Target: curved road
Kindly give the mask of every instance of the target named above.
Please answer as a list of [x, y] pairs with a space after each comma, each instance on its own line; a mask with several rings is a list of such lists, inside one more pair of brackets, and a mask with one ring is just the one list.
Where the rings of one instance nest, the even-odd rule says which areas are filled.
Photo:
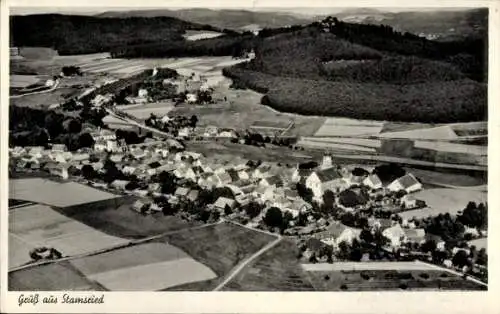
[[26, 96], [38, 94], [48, 93], [53, 91], [56, 90], [60, 82], [59, 80], [56, 80], [55, 83], [50, 89], [46, 90], [39, 91], [25, 94], [17, 95], [11, 95], [10, 98], [13, 99], [20, 98]]

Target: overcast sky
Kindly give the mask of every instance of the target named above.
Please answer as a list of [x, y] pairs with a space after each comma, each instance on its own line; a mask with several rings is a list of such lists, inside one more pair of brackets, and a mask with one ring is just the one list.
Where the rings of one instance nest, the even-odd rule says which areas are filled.
[[[171, 10], [184, 9], [187, 7], [54, 7], [10, 7], [10, 14], [17, 15], [53, 13], [70, 14], [89, 15], [96, 14], [108, 11], [119, 11], [169, 9]], [[354, 9], [354, 7], [349, 8], [341, 7], [332, 8], [318, 7], [305, 8], [279, 7], [260, 7], [255, 8], [247, 7], [242, 8], [232, 7], [219, 7], [215, 8], [210, 8], [215, 10], [226, 9], [240, 9], [258, 11], [264, 11], [287, 12], [298, 14], [313, 15], [338, 13], [339, 12], [348, 9]], [[442, 7], [436, 8], [423, 8], [405, 7], [393, 8], [385, 7], [383, 8], [376, 8], [382, 11], [396, 12], [409, 11], [425, 11], [448, 10], [463, 10], [468, 8], [446, 8]]]

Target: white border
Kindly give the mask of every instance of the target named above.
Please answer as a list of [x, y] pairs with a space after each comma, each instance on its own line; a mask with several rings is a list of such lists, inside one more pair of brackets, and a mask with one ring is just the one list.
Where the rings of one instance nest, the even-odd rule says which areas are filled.
[[[40, 1], [24, 0], [8, 1], [2, 0], [0, 4], [2, 9], [0, 18], [2, 70], [1, 75], [1, 151], [1, 212], [0, 221], [1, 293], [0, 312], [19, 313], [35, 312], [46, 313], [94, 313], [99, 312], [132, 313], [144, 312], [153, 313], [347, 313], [436, 313], [442, 312], [461, 313], [500, 313], [500, 299], [496, 296], [500, 290], [496, 278], [500, 278], [498, 270], [500, 263], [498, 246], [499, 234], [499, 201], [494, 192], [496, 187], [500, 186], [498, 161], [499, 129], [498, 111], [495, 106], [499, 99], [498, 93], [500, 68], [498, 58], [499, 4], [494, 1], [457, 0], [388, 1], [379, 0], [369, 1], [344, 1], [310, 0], [305, 3], [298, 0], [289, 1], [281, 0], [252, 1], [210, 0], [187, 1], [177, 0], [162, 1], [158, 0], [125, 0], [121, 1], [103, 0], [92, 0], [79, 3], [75, 3], [65, 0], [50, 0]], [[28, 6], [71, 9], [71, 7], [171, 7], [250, 8], [254, 5], [261, 8], [292, 7], [417, 7], [490, 7], [489, 39], [490, 43], [489, 62], [489, 180], [490, 187], [489, 200], [490, 215], [489, 228], [489, 292], [345, 292], [341, 293], [317, 292], [306, 293], [290, 292], [261, 293], [243, 292], [179, 292], [163, 293], [141, 292], [131, 293], [109, 292], [104, 293], [105, 303], [101, 305], [71, 305], [61, 304], [55, 305], [39, 304], [35, 307], [28, 305], [17, 307], [17, 300], [21, 292], [6, 292], [7, 234], [8, 221], [7, 210], [8, 181], [7, 177], [8, 101], [8, 66], [9, 62], [8, 45], [8, 6]], [[62, 296], [65, 292], [40, 293], [46, 295]], [[73, 297], [88, 295], [84, 293], [72, 293]]]

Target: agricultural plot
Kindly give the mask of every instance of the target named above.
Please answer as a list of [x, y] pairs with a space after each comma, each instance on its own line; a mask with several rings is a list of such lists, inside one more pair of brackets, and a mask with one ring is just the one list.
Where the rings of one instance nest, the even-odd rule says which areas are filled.
[[74, 291], [103, 291], [104, 289], [97, 284], [89, 280], [67, 261], [54, 263], [27, 268], [9, 273], [8, 276], [8, 289], [12, 291], [61, 291], [65, 290]]
[[419, 219], [440, 214], [448, 213], [451, 215], [455, 215], [464, 209], [470, 201], [486, 203], [487, 201], [487, 193], [480, 191], [461, 189], [435, 188], [437, 189], [428, 189], [412, 194], [415, 198], [426, 202], [427, 207], [422, 209], [406, 211], [398, 214], [404, 219], [410, 219], [414, 217]]
[[9, 198], [34, 202], [57, 207], [67, 207], [87, 203], [101, 201], [120, 197], [119, 196], [92, 188], [84, 185], [73, 182], [67, 182], [61, 183], [41, 178], [30, 178], [28, 179], [17, 179], [9, 180]]
[[[317, 291], [360, 291], [417, 290], [484, 290], [483, 286], [450, 273], [427, 267], [427, 269], [407, 269], [396, 267], [396, 269], [387, 269], [391, 267], [384, 267], [385, 269], [355, 270], [325, 270], [309, 271], [308, 274], [312, 284]], [[392, 261], [386, 264], [394, 264]]]
[[35, 75], [11, 75], [9, 76], [10, 80], [10, 88], [25, 88], [31, 85], [33, 85], [39, 83], [40, 81], [39, 77]]
[[29, 257], [29, 249], [36, 247], [46, 247], [55, 248], [65, 256], [70, 256], [98, 251], [104, 249], [125, 244], [127, 240], [102, 233], [86, 225], [71, 219], [59, 213], [47, 206], [41, 205], [32, 205], [9, 211], [9, 232], [11, 236], [9, 237], [12, 241], [9, 252], [9, 259], [14, 263], [9, 265], [10, 268], [22, 265], [25, 261], [24, 256]]
[[143, 105], [137, 106], [121, 106], [117, 109], [121, 110], [133, 116], [138, 119], [144, 120], [148, 118], [153, 114], [159, 117], [163, 117], [173, 110], [174, 106], [171, 102], [162, 102], [160, 103], [151, 103]]
[[484, 186], [486, 190], [487, 179], [487, 175], [479, 176], [473, 176], [465, 174], [459, 173], [451, 173], [434, 171], [430, 170], [426, 170], [414, 168], [406, 168], [407, 172], [411, 172], [413, 174], [423, 183], [438, 185], [442, 184], [445, 185], [450, 185], [464, 187], [477, 187]]
[[295, 243], [284, 239], [283, 241], [261, 256], [255, 261], [244, 269], [224, 287], [224, 291], [314, 291], [313, 287], [310, 283], [305, 272], [301, 268], [297, 260], [298, 249]]
[[314, 135], [319, 137], [324, 136], [367, 136], [375, 135], [379, 134], [383, 127], [384, 123], [376, 121], [366, 121], [353, 119], [341, 118], [327, 118], [324, 123], [317, 131]]
[[236, 265], [249, 257], [270, 242], [276, 238], [273, 236], [251, 230], [235, 225], [227, 223], [223, 223], [194, 230], [185, 230], [165, 237], [161, 240], [182, 249], [195, 259], [212, 269], [216, 273], [219, 278], [197, 284], [193, 284], [177, 286], [172, 290], [209, 290], [215, 288], [224, 275], [228, 274]]
[[208, 280], [216, 278], [215, 273], [202, 264], [194, 260], [183, 251], [169, 244], [152, 242], [82, 258], [70, 262], [88, 278], [99, 283], [107, 289], [113, 291], [155, 291], [189, 283]]
[[330, 150], [347, 151], [363, 153], [376, 153], [376, 148], [380, 146], [380, 141], [378, 140], [365, 139], [351, 138], [336, 138], [314, 137], [303, 137], [297, 142], [297, 146], [313, 148]]
[[393, 138], [423, 140], [455, 140], [459, 138], [452, 128], [448, 125], [442, 126], [427, 128], [408, 130], [404, 131], [388, 132], [380, 134], [380, 138]]
[[106, 234], [122, 238], [133, 239], [138, 239], [160, 234], [167, 232], [171, 232], [191, 227], [197, 225], [197, 223], [185, 221], [175, 216], [165, 216], [161, 213], [149, 215], [142, 215], [138, 213], [131, 208], [131, 204], [125, 204], [117, 207], [110, 206], [104, 209], [94, 208], [90, 205], [83, 211], [76, 211], [70, 214], [71, 218], [96, 229]]
[[461, 144], [445, 142], [439, 141], [441, 142], [421, 141], [416, 140], [415, 143], [415, 147], [418, 148], [430, 149], [442, 152], [459, 153], [469, 154], [479, 156], [487, 156], [487, 146], [473, 145]]
[[222, 33], [210, 31], [201, 31], [191, 30], [187, 30], [185, 34], [183, 36], [186, 40], [193, 41], [218, 37], [225, 34]]

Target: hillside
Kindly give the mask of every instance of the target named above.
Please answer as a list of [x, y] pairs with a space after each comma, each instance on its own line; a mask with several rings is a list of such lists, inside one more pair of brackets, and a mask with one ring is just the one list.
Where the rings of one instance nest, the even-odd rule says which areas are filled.
[[14, 16], [10, 17], [11, 46], [23, 46], [50, 47], [56, 49], [61, 55], [68, 54], [79, 54], [105, 52], [117, 47], [142, 44], [163, 42], [184, 41], [182, 34], [187, 30], [219, 30], [210, 26], [192, 23], [169, 17], [141, 18], [110, 18], [104, 19], [95, 17], [52, 14], [43, 14], [40, 15]]
[[313, 19], [300, 18], [291, 14], [274, 12], [256, 12], [245, 10], [215, 10], [200, 8], [192, 8], [194, 9], [170, 10], [144, 10], [120, 12], [116, 11], [112, 11], [106, 12], [96, 15], [96, 17], [121, 17], [154, 17], [165, 16], [172, 17], [195, 23], [204, 24], [208, 24], [222, 29], [245, 30], [247, 26], [253, 25], [262, 28], [272, 28], [300, 24], [305, 24], [310, 23]]
[[255, 45], [256, 57], [252, 62], [225, 69], [224, 73], [235, 80], [235, 87], [248, 87], [267, 94], [263, 99], [263, 103], [279, 110], [310, 115], [330, 115], [366, 119], [424, 122], [448, 122], [482, 120], [486, 115], [486, 85], [469, 78], [482, 71], [476, 67], [466, 74], [455, 64], [446, 61], [461, 54], [470, 56], [467, 46], [456, 43], [452, 45], [431, 42], [410, 34], [397, 34], [389, 28], [343, 23], [339, 27], [338, 23], [325, 33], [323, 24], [316, 28], [312, 26], [293, 32], [264, 38]]

